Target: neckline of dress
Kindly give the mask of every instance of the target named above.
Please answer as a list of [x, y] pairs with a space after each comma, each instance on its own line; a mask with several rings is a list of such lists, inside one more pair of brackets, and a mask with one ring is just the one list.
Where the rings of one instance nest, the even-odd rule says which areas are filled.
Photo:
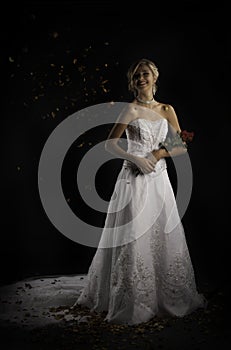
[[[159, 113], [152, 109], [142, 106], [138, 105], [140, 107], [138, 108], [148, 109], [155, 113], [157, 115], [162, 119], [166, 120], [168, 119], [164, 117]], [[152, 122], [152, 120], [143, 118], [137, 118], [133, 120], [142, 119], [147, 120]], [[132, 104], [137, 105], [137, 104], [132, 102]]]
[[136, 121], [140, 120], [144, 120], [148, 122], [154, 123], [160, 120], [164, 120], [167, 121], [167, 119], [163, 117], [160, 118], [155, 120], [152, 120], [144, 118], [137, 118], [129, 122], [128, 125]]

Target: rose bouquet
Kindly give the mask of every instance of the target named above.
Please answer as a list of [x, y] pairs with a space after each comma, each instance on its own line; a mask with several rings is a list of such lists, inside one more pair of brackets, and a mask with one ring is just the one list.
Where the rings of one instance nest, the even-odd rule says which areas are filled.
[[189, 143], [192, 142], [192, 141], [194, 137], [194, 132], [189, 132], [186, 130], [181, 131], [180, 133], [178, 130], [174, 136], [168, 136], [165, 141], [159, 144], [160, 149], [161, 148], [165, 148], [167, 151], [171, 151], [173, 148], [177, 147], [180, 147], [187, 148]]

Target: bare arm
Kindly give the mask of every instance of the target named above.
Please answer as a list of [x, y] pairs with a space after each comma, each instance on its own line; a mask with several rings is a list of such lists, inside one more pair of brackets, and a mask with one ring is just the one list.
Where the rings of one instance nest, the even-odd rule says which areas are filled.
[[128, 123], [132, 120], [132, 115], [128, 112], [133, 112], [130, 110], [132, 109], [127, 107], [120, 115], [115, 123], [112, 128], [105, 143], [105, 150], [120, 158], [126, 159], [133, 162], [135, 159], [135, 157], [127, 152], [118, 145], [118, 143], [125, 130], [127, 127]]
[[[181, 129], [178, 120], [177, 116], [174, 109], [171, 105], [168, 105], [168, 107], [165, 111], [166, 117], [169, 123], [170, 129], [173, 135], [174, 136], [177, 132], [181, 132]], [[153, 150], [152, 153], [156, 158], [158, 160], [165, 157], [174, 157], [183, 154], [187, 152], [187, 148], [183, 147], [173, 147], [171, 151], [167, 151], [166, 149]]]

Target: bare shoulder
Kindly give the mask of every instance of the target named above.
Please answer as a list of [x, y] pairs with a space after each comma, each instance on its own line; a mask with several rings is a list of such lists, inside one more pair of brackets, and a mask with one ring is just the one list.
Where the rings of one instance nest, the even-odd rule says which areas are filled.
[[168, 117], [171, 117], [171, 115], [175, 114], [175, 111], [172, 105], [165, 103], [159, 103], [159, 107], [162, 114], [168, 119]]
[[159, 110], [162, 116], [164, 117], [170, 122], [174, 119], [176, 119], [176, 113], [174, 108], [171, 104], [163, 103], [159, 103]]
[[138, 104], [135, 102], [131, 102], [127, 104], [127, 110], [128, 114], [132, 114], [130, 115], [135, 116], [137, 113], [137, 108]]
[[175, 110], [173, 106], [169, 104], [163, 104], [162, 102], [161, 107], [162, 115], [163, 115], [174, 128], [174, 129], [179, 131], [181, 130], [180, 127], [177, 116]]
[[136, 103], [132, 103], [134, 102], [130, 103], [127, 103], [120, 115], [119, 118], [119, 122], [122, 123], [126, 123], [126, 124], [131, 122], [132, 121], [136, 119], [138, 114], [137, 107]]

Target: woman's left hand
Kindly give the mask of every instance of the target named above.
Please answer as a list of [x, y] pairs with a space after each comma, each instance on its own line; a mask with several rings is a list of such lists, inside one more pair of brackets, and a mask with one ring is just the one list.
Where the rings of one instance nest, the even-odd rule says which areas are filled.
[[159, 150], [153, 150], [151, 153], [154, 157], [156, 160], [156, 162], [160, 160], [161, 158], [161, 149], [157, 149]]

